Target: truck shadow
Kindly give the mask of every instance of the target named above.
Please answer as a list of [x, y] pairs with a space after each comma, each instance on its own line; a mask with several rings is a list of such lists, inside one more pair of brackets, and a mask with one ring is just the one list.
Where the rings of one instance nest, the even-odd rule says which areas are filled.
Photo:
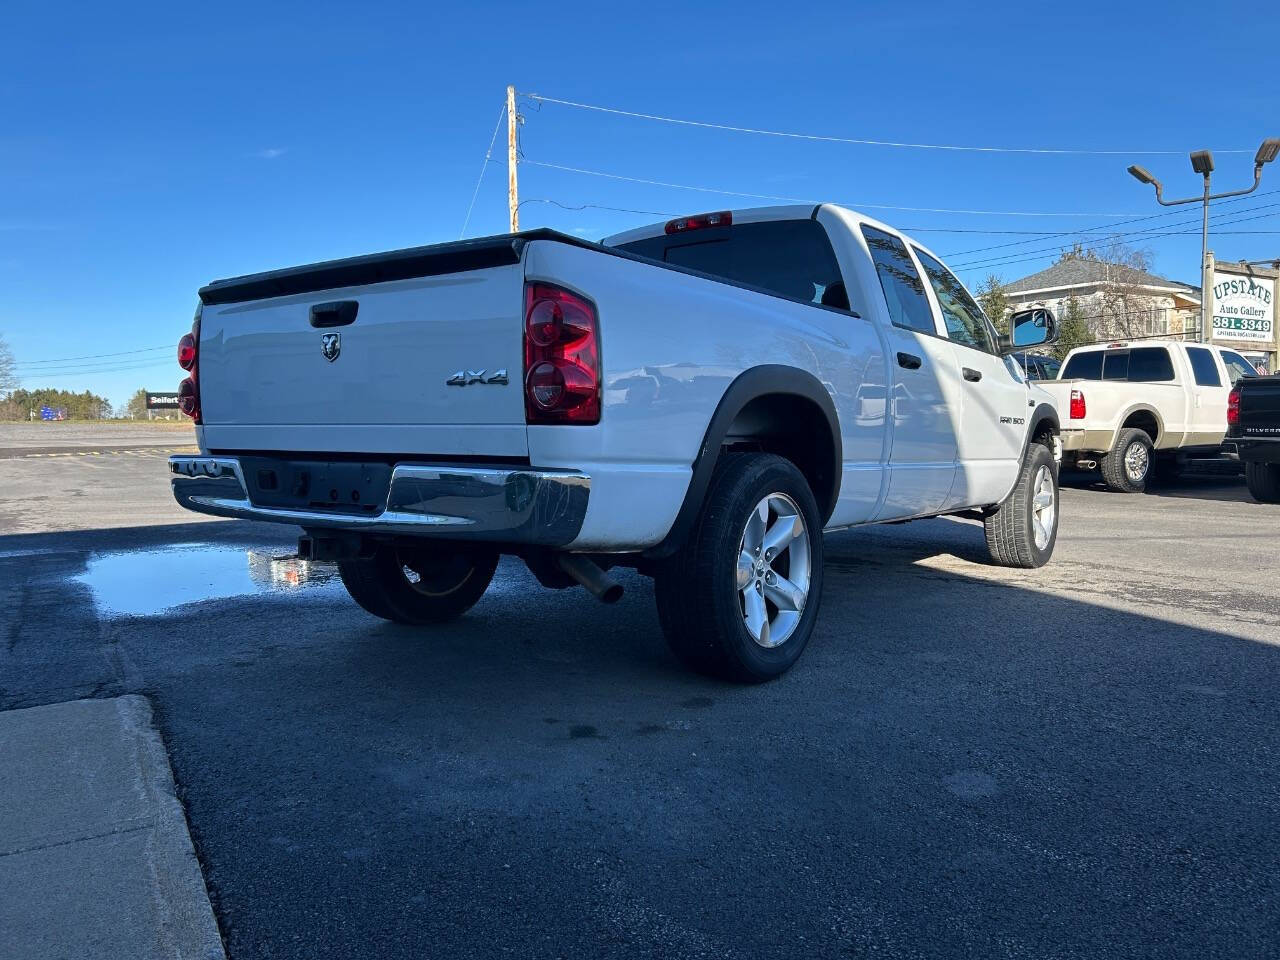
[[[1253, 503], [1242, 476], [1226, 476], [1187, 472], [1173, 477], [1153, 477], [1143, 495], [1185, 499], [1193, 499], [1223, 502]], [[1132, 494], [1117, 493], [1108, 489], [1096, 471], [1063, 471], [1060, 480], [1061, 486], [1076, 489], [1089, 490], [1116, 496], [1136, 496]]]

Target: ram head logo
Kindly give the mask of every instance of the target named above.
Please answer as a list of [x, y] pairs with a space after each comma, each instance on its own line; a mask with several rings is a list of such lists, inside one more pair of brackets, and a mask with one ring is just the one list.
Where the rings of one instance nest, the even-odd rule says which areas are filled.
[[328, 333], [322, 335], [322, 355], [330, 362], [335, 361], [340, 354], [341, 350], [341, 337], [339, 333]]

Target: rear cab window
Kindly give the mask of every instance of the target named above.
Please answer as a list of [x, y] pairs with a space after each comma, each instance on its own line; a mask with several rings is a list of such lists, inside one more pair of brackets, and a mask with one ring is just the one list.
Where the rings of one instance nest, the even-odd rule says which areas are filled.
[[1079, 379], [1151, 383], [1172, 381], [1176, 379], [1172, 359], [1167, 348], [1154, 346], [1090, 351], [1076, 354], [1069, 359], [1061, 375], [1061, 379]]
[[850, 304], [835, 255], [824, 227], [813, 219], [752, 222], [701, 228], [683, 233], [659, 235], [617, 245], [618, 249], [736, 283], [758, 288], [792, 300], [850, 310]]
[[936, 335], [937, 330], [921, 277], [903, 241], [889, 233], [864, 224], [861, 229], [875, 265], [878, 278], [885, 297], [892, 323], [898, 327]]
[[1074, 354], [1068, 361], [1062, 373], [1062, 379], [1102, 380], [1103, 357], [1104, 351], [1094, 350]]
[[1101, 379], [1105, 381], [1128, 381], [1128, 368], [1129, 358], [1128, 351], [1106, 351], [1103, 360]]
[[1129, 354], [1127, 379], [1131, 382], [1140, 382], [1149, 383], [1174, 381], [1175, 375], [1172, 360], [1166, 347], [1143, 347], [1130, 349]]

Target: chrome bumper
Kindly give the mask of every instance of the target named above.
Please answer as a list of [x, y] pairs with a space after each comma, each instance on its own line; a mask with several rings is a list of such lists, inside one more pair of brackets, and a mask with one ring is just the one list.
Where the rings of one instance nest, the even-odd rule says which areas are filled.
[[173, 456], [169, 460], [173, 493], [178, 503], [189, 510], [218, 516], [293, 524], [316, 529], [330, 529], [549, 546], [566, 546], [576, 537], [585, 518], [591, 478], [581, 472], [406, 464], [393, 467], [386, 503], [374, 513], [357, 514], [318, 509], [298, 509], [258, 506], [251, 501], [239, 458], [216, 456]]

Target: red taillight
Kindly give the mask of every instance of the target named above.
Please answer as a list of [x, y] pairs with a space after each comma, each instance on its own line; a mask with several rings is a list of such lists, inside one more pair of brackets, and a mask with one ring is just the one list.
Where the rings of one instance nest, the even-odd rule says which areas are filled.
[[601, 402], [598, 317], [594, 304], [577, 294], [548, 284], [531, 282], [526, 284], [525, 345], [525, 402], [527, 423], [559, 423], [594, 424], [599, 422]]
[[1069, 418], [1075, 420], [1086, 418], [1086, 404], [1084, 395], [1082, 391], [1072, 389], [1070, 396], [1070, 401]]
[[194, 367], [196, 359], [196, 347], [195, 340], [192, 334], [185, 334], [179, 341], [177, 354], [179, 366], [186, 370], [190, 370]]
[[181, 338], [178, 345], [178, 363], [183, 370], [189, 371], [190, 375], [179, 384], [178, 395], [178, 404], [181, 411], [198, 423], [202, 422], [198, 381], [198, 355], [200, 319], [198, 313], [192, 325], [192, 331]]
[[1228, 426], [1238, 426], [1240, 418], [1240, 385], [1237, 383], [1229, 393], [1227, 405], [1227, 422]]
[[671, 234], [680, 233], [696, 229], [715, 226], [727, 226], [732, 224], [732, 213], [728, 211], [723, 211], [670, 220], [665, 226], [665, 234]]

